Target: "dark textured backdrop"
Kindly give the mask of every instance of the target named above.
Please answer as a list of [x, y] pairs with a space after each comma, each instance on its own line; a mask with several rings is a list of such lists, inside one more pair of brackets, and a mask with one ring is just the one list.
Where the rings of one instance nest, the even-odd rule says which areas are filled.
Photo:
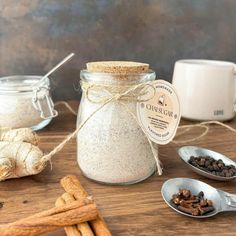
[[0, 0], [0, 76], [19, 74], [42, 74], [46, 72], [62, 58], [70, 52], [74, 52], [78, 55], [61, 70], [53, 74], [53, 94], [56, 100], [80, 98], [73, 88], [73, 83], [79, 76], [79, 70], [84, 67], [86, 62], [96, 60], [132, 60], [150, 63], [152, 67], [160, 77], [171, 80], [174, 62], [182, 58], [203, 58], [236, 61], [236, 0], [97, 0]]

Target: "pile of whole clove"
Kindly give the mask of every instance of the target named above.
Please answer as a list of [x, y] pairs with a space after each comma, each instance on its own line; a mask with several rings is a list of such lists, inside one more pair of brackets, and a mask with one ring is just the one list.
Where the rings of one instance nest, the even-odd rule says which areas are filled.
[[191, 156], [188, 162], [192, 165], [204, 171], [212, 174], [217, 176], [226, 177], [231, 177], [235, 175], [236, 175], [236, 167], [233, 165], [226, 165], [221, 159], [217, 160], [209, 156], [201, 156], [197, 157]]
[[180, 188], [179, 193], [173, 195], [172, 198], [172, 202], [176, 205], [179, 210], [183, 212], [194, 216], [198, 216], [203, 215], [210, 212], [214, 211], [214, 209], [213, 202], [210, 200], [204, 198], [204, 194], [201, 190], [198, 195], [192, 195], [191, 191], [186, 189], [181, 189]]

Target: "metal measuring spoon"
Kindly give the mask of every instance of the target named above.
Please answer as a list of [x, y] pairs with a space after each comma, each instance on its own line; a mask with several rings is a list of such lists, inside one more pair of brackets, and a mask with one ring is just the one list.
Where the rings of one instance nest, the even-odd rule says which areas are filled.
[[[167, 204], [169, 206], [176, 211], [181, 214], [187, 216], [195, 218], [204, 218], [211, 217], [221, 212], [234, 211], [236, 211], [236, 195], [231, 194], [215, 188], [203, 182], [194, 179], [184, 178], [174, 178], [169, 180], [168, 180], [164, 183], [162, 187], [161, 192], [163, 198]], [[183, 212], [178, 209], [174, 203], [172, 203], [172, 196], [180, 191], [178, 190], [180, 189], [186, 189], [190, 190], [193, 195], [197, 195], [200, 191], [204, 191], [204, 198], [207, 198], [208, 200], [212, 200], [215, 210], [204, 215], [200, 216], [194, 216]]]
[[188, 166], [190, 168], [195, 172], [201, 175], [211, 179], [223, 181], [228, 181], [232, 180], [236, 178], [236, 175], [229, 177], [216, 176], [216, 175], [210, 173], [200, 169], [190, 164], [189, 161], [190, 157], [193, 156], [197, 157], [198, 156], [209, 156], [217, 160], [221, 159], [226, 165], [231, 165], [236, 166], [236, 163], [230, 159], [223, 155], [217, 152], [215, 152], [211, 150], [199, 147], [193, 146], [182, 146], [178, 151], [178, 153], [181, 158]]

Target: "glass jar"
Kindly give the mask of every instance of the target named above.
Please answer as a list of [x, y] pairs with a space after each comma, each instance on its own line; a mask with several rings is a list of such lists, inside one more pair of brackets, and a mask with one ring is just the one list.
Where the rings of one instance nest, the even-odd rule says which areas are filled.
[[[77, 134], [77, 159], [81, 170], [85, 176], [95, 181], [110, 184], [116, 184], [120, 185], [137, 183], [151, 176], [156, 171], [156, 163], [149, 143], [146, 137], [134, 116], [136, 113], [137, 100], [126, 98], [113, 101], [107, 104], [101, 109], [94, 114]], [[145, 82], [155, 80], [155, 72], [149, 70], [147, 73], [126, 75], [125, 79], [121, 80], [120, 75], [105, 73], [96, 73], [83, 70], [81, 74], [82, 89], [85, 82], [88, 85], [102, 87], [106, 85], [118, 87], [123, 91], [130, 87]], [[103, 104], [102, 100], [109, 96], [109, 92], [105, 89], [92, 89], [91, 93], [83, 92], [79, 109], [77, 120], [77, 127], [83, 122], [95, 111]]]
[[38, 130], [44, 127], [49, 124], [53, 117], [57, 116], [57, 113], [54, 109], [54, 105], [50, 95], [50, 85], [49, 80], [50, 79], [46, 78], [41, 81], [42, 76], [11, 76], [0, 78], [0, 127], [5, 128], [22, 128], [29, 127], [34, 130]]

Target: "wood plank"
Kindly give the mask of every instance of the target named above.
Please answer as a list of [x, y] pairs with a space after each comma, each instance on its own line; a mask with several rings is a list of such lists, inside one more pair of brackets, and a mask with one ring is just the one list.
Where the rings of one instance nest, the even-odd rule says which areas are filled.
[[[224, 213], [209, 219], [198, 220], [185, 217], [176, 213], [165, 204], [161, 196], [160, 189], [165, 180], [176, 177], [187, 177], [201, 180], [223, 190], [236, 194], [236, 182], [219, 182], [207, 179], [196, 174], [186, 167], [177, 155], [177, 149], [182, 145], [177, 145], [172, 143], [164, 146], [159, 146], [160, 157], [164, 165], [164, 172], [162, 176], [153, 176], [141, 183], [129, 186], [109, 186], [98, 184], [85, 178], [80, 171], [76, 161], [76, 143], [73, 139], [63, 150], [54, 157], [52, 161], [52, 171], [49, 166], [39, 175], [12, 180], [5, 181], [0, 183], [0, 201], [5, 202], [3, 207], [0, 211], [1, 216], [0, 223], [7, 223], [51, 207], [53, 206], [56, 199], [63, 191], [58, 181], [67, 174], [73, 174], [77, 175], [83, 185], [88, 192], [93, 195], [105, 219], [114, 235], [134, 236], [151, 235], [149, 236], [165, 235], [235, 235], [236, 229], [236, 213]], [[59, 107], [60, 114], [49, 126], [39, 133], [41, 140], [40, 145], [46, 153], [49, 151], [61, 141], [67, 135], [75, 128], [76, 117], [62, 107]], [[236, 134], [216, 125], [211, 126], [209, 134], [202, 139], [190, 144], [209, 148], [221, 152], [236, 161], [236, 154], [235, 150]], [[59, 236], [66, 235], [62, 229], [58, 231], [47, 234], [51, 236], [55, 235]], [[199, 129], [194, 129], [187, 135], [182, 138], [191, 137], [199, 133]], [[231, 120], [228, 124], [236, 128], [236, 122]], [[77, 107], [78, 103], [73, 102], [73, 106]], [[183, 121], [185, 124], [190, 122]]]

